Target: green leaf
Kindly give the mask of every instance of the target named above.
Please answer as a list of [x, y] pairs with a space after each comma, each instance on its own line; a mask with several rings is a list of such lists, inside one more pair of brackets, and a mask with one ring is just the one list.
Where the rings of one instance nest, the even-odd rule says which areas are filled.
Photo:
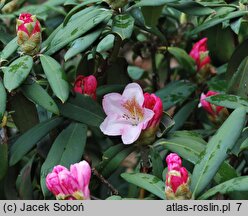
[[248, 57], [246, 57], [241, 63], [238, 69], [233, 75], [230, 81], [229, 82], [228, 90], [227, 92], [241, 97], [246, 98], [248, 97]]
[[98, 127], [103, 122], [105, 115], [101, 106], [89, 96], [80, 94], [76, 94], [75, 98], [72, 97], [64, 104], [59, 107], [61, 115], [62, 115], [73, 120], [78, 121], [85, 124]]
[[152, 171], [153, 175], [159, 178], [160, 179], [162, 179], [162, 175], [164, 167], [162, 159], [158, 151], [153, 147], [150, 148], [150, 153], [152, 165]]
[[191, 101], [186, 104], [175, 114], [173, 118], [175, 122], [175, 124], [171, 130], [169, 131], [175, 131], [179, 129], [183, 126], [185, 122], [189, 117], [192, 113], [196, 107], [198, 103], [199, 102], [193, 101]]
[[230, 80], [233, 76], [233, 75], [237, 70], [243, 60], [244, 59], [248, 56], [248, 52], [247, 48], [248, 44], [248, 39], [246, 40], [244, 40], [235, 50], [232, 55], [230, 61], [229, 59], [226, 75], [227, 73], [227, 80]]
[[127, 68], [129, 76], [134, 80], [139, 80], [143, 75], [145, 71], [143, 71], [145, 70], [141, 68], [136, 66], [128, 66], [128, 70]]
[[112, 28], [112, 32], [114, 32], [118, 34], [121, 38], [123, 40], [130, 38], [132, 34], [134, 26], [134, 21], [133, 17], [132, 17], [128, 14], [119, 14], [121, 15], [116, 15], [113, 20]]
[[45, 55], [41, 55], [40, 58], [42, 66], [47, 78], [50, 85], [54, 93], [62, 102], [63, 103], [68, 99], [69, 95], [69, 85], [66, 79], [66, 75], [65, 73], [58, 62], [49, 56]]
[[190, 33], [190, 35], [193, 35], [205, 30], [216, 25], [228, 20], [236, 18], [247, 15], [247, 11], [237, 11], [229, 13], [228, 14], [222, 17], [217, 16], [210, 19], [193, 29]]
[[4, 48], [1, 52], [0, 55], [0, 62], [1, 62], [7, 59], [17, 50], [18, 46], [17, 41], [17, 37], [16, 37], [10, 41]]
[[20, 92], [19, 92], [14, 95], [15, 96], [10, 97], [9, 103], [9, 107], [13, 112], [11, 115], [15, 124], [20, 132], [23, 133], [25, 132], [39, 123], [39, 119], [37, 111], [35, 104], [30, 101]]
[[71, 21], [69, 21], [67, 25], [59, 30], [52, 40], [45, 54], [49, 55], [53, 54], [68, 44], [84, 34], [94, 27], [102, 22], [106, 22], [111, 18], [112, 14], [112, 12], [103, 8], [89, 7], [72, 16]]
[[58, 115], [59, 113], [59, 111], [57, 105], [51, 97], [40, 85], [36, 83], [31, 83], [33, 84], [26, 84], [22, 85], [21, 89], [23, 93], [25, 96], [26, 97], [36, 104], [37, 104], [49, 111], [53, 113]]
[[167, 6], [172, 7], [184, 13], [195, 16], [202, 16], [209, 15], [215, 13], [215, 10], [211, 9], [210, 7], [206, 7], [194, 1], [187, 0], [187, 2], [181, 2], [183, 1], [172, 3], [167, 3]]
[[236, 191], [248, 191], [248, 186], [247, 181], [248, 183], [248, 177], [246, 176], [242, 176], [240, 177], [234, 178], [230, 180], [216, 186], [211, 188], [211, 189], [206, 192], [201, 196], [197, 199], [201, 200], [205, 200], [212, 196], [213, 196], [217, 193], [226, 194]]
[[1, 166], [0, 173], [0, 181], [4, 178], [8, 170], [8, 144], [6, 143], [0, 143], [0, 168]]
[[137, 173], [124, 173], [120, 176], [128, 182], [143, 188], [148, 191], [162, 199], [165, 200], [165, 183], [155, 176], [149, 174]]
[[195, 71], [195, 63], [193, 59], [193, 58], [190, 57], [186, 52], [186, 51], [180, 48], [176, 47], [168, 47], [168, 51], [177, 59], [179, 63], [187, 72], [192, 73]]
[[96, 51], [100, 53], [103, 52], [107, 51], [113, 48], [114, 44], [115, 36], [113, 34], [109, 34], [101, 40], [97, 46], [97, 47]]
[[156, 27], [158, 23], [159, 18], [161, 15], [161, 11], [162, 13], [163, 6], [155, 6], [157, 7], [151, 6], [145, 6], [147, 7], [142, 7], [141, 9], [145, 20], [145, 24], [148, 26]]
[[196, 88], [196, 85], [188, 81], [182, 80], [178, 81], [175, 81], [170, 83], [164, 88], [156, 92], [156, 95], [160, 97], [162, 99], [163, 103], [164, 110], [166, 110], [175, 105], [184, 101], [193, 93]]
[[9, 161], [10, 166], [12, 166], [19, 162], [23, 157], [26, 153], [27, 153], [35, 146], [38, 141], [46, 135], [53, 129], [63, 122], [63, 118], [53, 118], [48, 120], [37, 125], [29, 130], [17, 139], [15, 143], [11, 146], [10, 157], [10, 163]]
[[5, 89], [1, 81], [0, 82], [0, 122], [1, 122], [5, 112], [6, 108], [7, 97]]
[[200, 158], [198, 162], [195, 166], [192, 175], [192, 182], [191, 186], [193, 193], [193, 197], [197, 197], [202, 192], [212, 179], [227, 156], [227, 151], [232, 148], [239, 137], [242, 131], [244, 125], [246, 113], [244, 108], [241, 107], [235, 110], [228, 118], [219, 129], [215, 135], [211, 138], [207, 146], [205, 151], [202, 153]]
[[205, 100], [211, 103], [216, 105], [221, 106], [232, 109], [235, 109], [242, 106], [246, 109], [246, 112], [248, 112], [248, 99], [245, 99], [241, 97], [235, 95], [220, 94], [213, 96], [205, 98], [207, 99]]
[[97, 95], [98, 97], [102, 97], [106, 94], [113, 92], [116, 92], [121, 93], [124, 89], [126, 85], [114, 84], [112, 85], [103, 85], [98, 87], [97, 90]]
[[4, 76], [4, 85], [6, 89], [10, 92], [14, 89], [20, 86], [25, 79], [26, 79], [32, 68], [33, 64], [33, 58], [30, 56], [22, 56], [13, 62], [7, 67], [3, 68]]
[[103, 29], [101, 28], [100, 28], [95, 31], [84, 36], [75, 40], [72, 44], [70, 48], [66, 53], [64, 57], [65, 61], [66, 61], [71, 58], [80, 53], [83, 52], [94, 43], [94, 42], [100, 35]]
[[248, 138], [246, 138], [242, 143], [240, 147], [240, 150], [243, 151], [248, 150]]
[[31, 172], [32, 166], [34, 159], [35, 154], [29, 161], [22, 169], [19, 175], [18, 176], [16, 183], [16, 187], [18, 190], [20, 198], [24, 200], [32, 200], [33, 198], [33, 193], [31, 177]]
[[47, 174], [51, 172], [54, 166], [59, 165], [65, 166], [69, 169], [71, 164], [72, 164], [76, 163], [80, 161], [83, 155], [87, 137], [87, 126], [83, 124], [79, 123], [71, 123], [67, 128], [62, 131], [56, 139], [51, 148], [45, 161], [42, 166], [41, 171], [41, 186], [43, 193], [45, 197], [48, 195], [48, 191], [46, 187], [45, 181]]
[[[103, 162], [106, 163], [106, 164], [102, 170], [101, 173], [105, 178], [108, 178], [114, 171], [120, 167], [121, 162], [129, 155], [133, 152], [134, 148], [134, 146], [125, 146], [125, 148], [117, 153], [111, 158], [106, 161]], [[104, 155], [105, 160], [106, 159], [106, 155]], [[123, 145], [125, 144], [120, 144]]]
[[151, 6], [159, 6], [167, 4], [165, 3], [175, 2], [178, 0], [152, 0], [154, 1], [148, 0], [139, 0], [141, 1], [137, 1], [137, 3], [131, 7], [127, 9], [129, 10], [136, 7]]

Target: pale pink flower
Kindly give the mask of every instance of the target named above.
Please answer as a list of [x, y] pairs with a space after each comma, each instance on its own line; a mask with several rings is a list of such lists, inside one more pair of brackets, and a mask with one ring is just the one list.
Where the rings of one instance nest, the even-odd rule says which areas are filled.
[[212, 91], [208, 91], [206, 95], [203, 93], [201, 94], [200, 101], [200, 106], [201, 106], [210, 114], [214, 116], [218, 115], [219, 113], [224, 107], [214, 105], [209, 102], [205, 100], [208, 97], [213, 96], [219, 94], [216, 92]]
[[64, 199], [68, 200], [75, 199], [90, 199], [90, 195], [89, 186], [91, 175], [91, 169], [89, 165], [86, 161], [82, 161], [79, 163], [77, 163], [70, 166], [70, 170], [69, 170], [63, 166], [59, 165], [54, 167], [53, 171], [47, 175], [46, 180], [46, 184], [48, 189], [55, 195], [57, 199]]
[[151, 110], [143, 107], [144, 101], [144, 97], [143, 92], [140, 86], [136, 83], [132, 83], [127, 85], [122, 95], [118, 93], [111, 93], [104, 96], [103, 101], [103, 108], [107, 116], [104, 121], [100, 126], [101, 131], [106, 135], [115, 136], [121, 135], [122, 140], [124, 144], [131, 144], [136, 141], [139, 137], [142, 130], [146, 128], [148, 123], [152, 118], [154, 116], [154, 112]]

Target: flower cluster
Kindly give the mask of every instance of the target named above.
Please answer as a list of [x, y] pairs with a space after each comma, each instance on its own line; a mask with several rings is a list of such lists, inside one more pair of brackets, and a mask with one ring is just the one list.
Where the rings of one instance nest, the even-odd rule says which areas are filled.
[[48, 189], [55, 195], [57, 199], [62, 200], [83, 200], [90, 199], [90, 195], [89, 186], [91, 175], [91, 169], [89, 164], [85, 161], [81, 161], [80, 163], [77, 163], [70, 166], [70, 170], [69, 170], [63, 166], [59, 165], [54, 167], [53, 171], [47, 175], [46, 180], [46, 184]]
[[191, 193], [189, 188], [189, 184], [190, 180], [189, 177], [188, 172], [186, 168], [182, 167], [182, 163], [181, 159], [177, 154], [173, 153], [172, 153], [167, 156], [166, 160], [168, 167], [168, 172], [166, 176], [166, 190], [165, 188], [166, 198], [169, 200], [179, 200], [190, 199], [191, 197]]
[[79, 75], [76, 79], [75, 83], [74, 84], [74, 92], [76, 92], [82, 94], [88, 95], [94, 99], [95, 101], [96, 99], [96, 97], [97, 81], [94, 75], [87, 76]]
[[19, 19], [17, 19], [16, 32], [17, 30], [17, 42], [20, 47], [22, 52], [29, 55], [34, 55], [38, 53], [40, 50], [42, 37], [41, 39], [41, 27], [40, 23], [36, 17], [35, 15], [32, 15], [28, 13], [22, 13], [24, 14], [20, 14]]
[[[144, 93], [139, 85], [135, 83], [132, 83], [127, 85], [122, 95], [118, 93], [111, 93], [104, 96], [103, 101], [103, 108], [107, 116], [104, 121], [100, 126], [100, 128], [104, 134], [108, 135], [113, 136], [121, 135], [122, 140], [124, 144], [131, 144], [138, 140], [142, 132], [142, 137], [147, 137], [145, 138], [153, 137], [155, 138], [154, 134], [156, 133], [163, 111], [163, 107], [161, 99], [153, 94]], [[149, 138], [149, 142], [151, 141]]]

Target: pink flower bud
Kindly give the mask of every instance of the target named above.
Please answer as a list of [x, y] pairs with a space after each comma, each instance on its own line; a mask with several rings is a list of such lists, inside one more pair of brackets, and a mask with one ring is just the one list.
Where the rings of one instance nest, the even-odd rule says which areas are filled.
[[168, 171], [175, 170], [179, 170], [180, 166], [181, 168], [182, 163], [181, 159], [176, 153], [172, 153], [170, 154], [166, 157], [166, 161], [168, 166]]
[[203, 93], [201, 94], [200, 101], [200, 105], [210, 114], [214, 116], [218, 115], [219, 113], [224, 107], [214, 105], [209, 102], [205, 100], [206, 98], [214, 95], [216, 95], [219, 93], [212, 91], [208, 91], [206, 95]]
[[76, 199], [90, 199], [90, 195], [89, 186], [91, 174], [91, 169], [89, 165], [86, 161], [82, 161], [79, 163], [70, 166], [70, 171], [66, 168], [62, 166], [58, 165], [59, 166], [54, 167], [53, 171], [47, 175], [46, 180], [46, 184], [48, 189], [55, 195], [57, 199], [69, 199], [67, 200]]
[[208, 54], [207, 41], [208, 39], [206, 38], [204, 38], [194, 44], [192, 50], [191, 50], [189, 55], [194, 59], [197, 66], [197, 71], [198, 71], [204, 67], [205, 65], [209, 64], [211, 60]]
[[168, 167], [168, 172], [166, 175], [166, 191], [165, 189], [167, 199], [190, 199], [191, 197], [191, 193], [189, 187], [189, 177], [188, 172], [186, 168], [182, 167], [182, 163], [181, 159], [177, 154], [173, 153], [171, 153], [171, 154], [167, 156], [166, 160]]
[[154, 94], [145, 93], [144, 96], [144, 102], [143, 106], [148, 109], [152, 110], [154, 112], [154, 116], [153, 117], [148, 123], [147, 128], [152, 127], [158, 127], [162, 117], [163, 113], [163, 105], [162, 101], [159, 97]]
[[76, 79], [75, 83], [74, 84], [74, 91], [81, 94], [85, 94], [91, 96], [95, 101], [96, 99], [96, 95], [97, 81], [94, 75], [87, 76], [79, 75]]
[[41, 42], [42, 38], [41, 37], [41, 28], [40, 23], [37, 19], [35, 15], [32, 15], [28, 13], [22, 13], [24, 14], [20, 14], [19, 19], [17, 19], [16, 29], [17, 31], [17, 42], [20, 47], [22, 52], [29, 55], [33, 55], [37, 54], [40, 50]]

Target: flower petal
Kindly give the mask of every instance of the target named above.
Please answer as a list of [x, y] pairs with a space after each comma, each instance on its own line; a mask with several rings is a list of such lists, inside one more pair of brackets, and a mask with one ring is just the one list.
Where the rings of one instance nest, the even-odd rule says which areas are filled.
[[111, 114], [113, 115], [108, 115], [100, 126], [100, 128], [103, 133], [107, 135], [114, 136], [121, 135], [124, 127], [125, 127], [125, 123], [129, 123], [127, 122], [123, 122], [119, 120], [118, 122], [118, 115], [116, 114]]
[[122, 136], [123, 137], [121, 137], [124, 144], [131, 144], [135, 142], [139, 137], [142, 130], [142, 124], [140, 124], [136, 126], [128, 125], [126, 125], [123, 131]]
[[147, 125], [152, 118], [153, 118], [154, 114], [155, 113], [151, 110], [146, 108], [144, 108], [144, 114], [143, 125], [142, 129], [146, 129]]
[[118, 93], [112, 93], [105, 95], [103, 99], [102, 105], [104, 110], [107, 115], [113, 114], [117, 114], [121, 115], [125, 112], [123, 112], [122, 101], [122, 96]]
[[134, 97], [135, 99], [140, 106], [142, 106], [144, 102], [144, 97], [142, 88], [136, 83], [130, 83], [132, 84], [128, 84], [125, 89], [122, 95], [126, 100], [132, 100]]

